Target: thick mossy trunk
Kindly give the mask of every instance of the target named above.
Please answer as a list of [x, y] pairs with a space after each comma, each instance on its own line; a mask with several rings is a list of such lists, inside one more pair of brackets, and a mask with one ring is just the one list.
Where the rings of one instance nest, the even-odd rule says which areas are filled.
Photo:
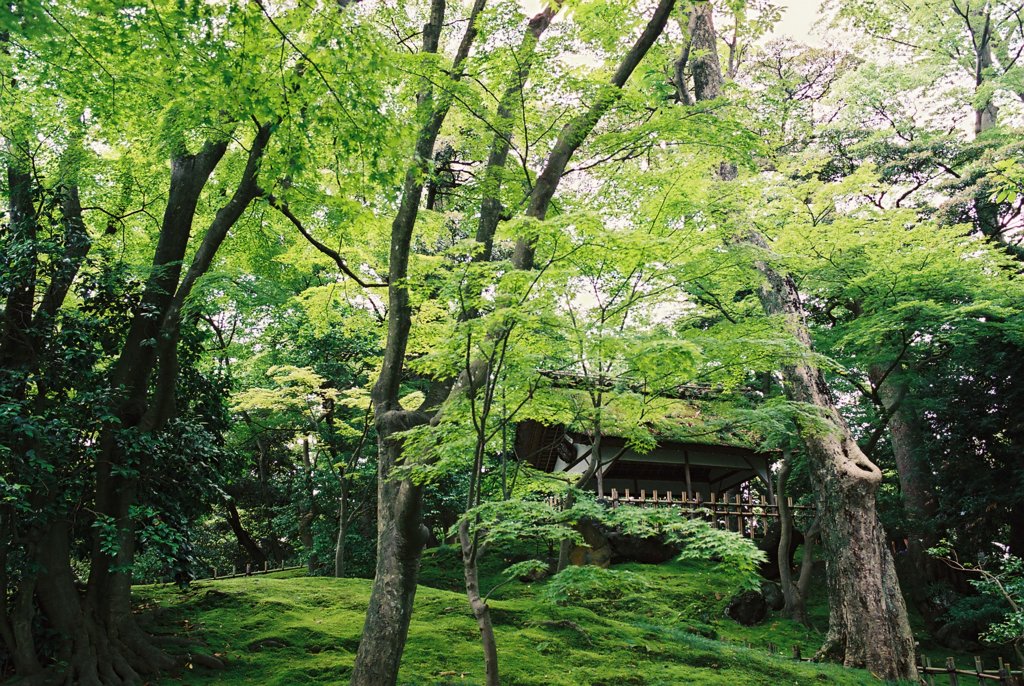
[[104, 577], [107, 593], [93, 587], [84, 595], [80, 593], [70, 563], [70, 532], [68, 522], [57, 522], [41, 537], [36, 559], [40, 572], [35, 588], [38, 609], [52, 631], [51, 647], [54, 651], [55, 663], [45, 670], [19, 671], [19, 675], [27, 675], [26, 684], [81, 684], [89, 686], [116, 686], [145, 683], [143, 676], [174, 668], [178, 662], [158, 649], [135, 623], [130, 607], [123, 611], [120, 595], [109, 595], [116, 590], [117, 580], [110, 576]]
[[[818, 657], [842, 662], [845, 666], [865, 668], [885, 680], [917, 680], [913, 638], [889, 547], [876, 513], [876, 495], [882, 479], [881, 470], [867, 458], [850, 435], [848, 427], [836, 407], [821, 372], [804, 359], [784, 368], [783, 372], [788, 395], [795, 401], [815, 406], [830, 429], [802, 427], [821, 523], [822, 544], [825, 552], [830, 608], [829, 631]], [[766, 281], [760, 296], [766, 313], [784, 318], [791, 332], [810, 353], [812, 347], [796, 285], [791, 278], [784, 277], [763, 261], [756, 264]], [[748, 242], [767, 252], [769, 246], [760, 234], [749, 235]]]

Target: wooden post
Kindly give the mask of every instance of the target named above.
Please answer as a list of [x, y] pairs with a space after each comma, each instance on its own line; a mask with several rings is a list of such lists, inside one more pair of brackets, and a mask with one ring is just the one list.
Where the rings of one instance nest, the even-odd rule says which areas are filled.
[[979, 684], [983, 684], [984, 673], [983, 666], [982, 658], [979, 656], [974, 656], [974, 660], [976, 672], [978, 679]]
[[624, 495], [625, 499], [627, 502], [631, 500], [630, 491], [628, 487], [624, 489]]
[[659, 498], [657, 489], [654, 489], [653, 492], [652, 499], [655, 505], [659, 504], [658, 503]]
[[959, 686], [958, 677], [956, 669], [955, 661], [953, 657], [946, 657], [946, 669], [949, 679], [950, 686]]
[[925, 665], [926, 675], [925, 677], [929, 686], [934, 686], [934, 677], [930, 671], [932, 668], [931, 662], [929, 657], [925, 655], [923, 658]]
[[688, 451], [684, 449], [685, 476], [686, 490], [686, 497], [688, 501], [691, 498], [692, 488], [690, 465]]
[[801, 652], [801, 648], [799, 644], [794, 644], [792, 648], [792, 656], [794, 660], [799, 661], [802, 659]]
[[744, 517], [742, 513], [742, 506], [741, 497], [738, 493], [735, 497], [735, 501], [737, 516], [737, 531], [742, 537], [744, 534]]
[[218, 577], [218, 571], [216, 567], [214, 567], [213, 570], [213, 579], [217, 579]]
[[269, 565], [270, 563], [268, 558], [267, 560], [265, 560], [264, 568], [264, 572], [268, 572], [269, 570]]

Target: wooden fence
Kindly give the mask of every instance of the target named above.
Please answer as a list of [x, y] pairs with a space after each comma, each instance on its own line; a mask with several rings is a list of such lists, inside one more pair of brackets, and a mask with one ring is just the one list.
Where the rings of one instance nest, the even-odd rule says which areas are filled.
[[[780, 520], [779, 505], [761, 497], [757, 494], [737, 495], [733, 499], [719, 498], [713, 492], [708, 500], [704, 500], [701, 494], [680, 494], [676, 498], [671, 490], [661, 493], [655, 489], [649, 494], [643, 488], [638, 495], [632, 494], [628, 488], [621, 494], [615, 489], [611, 489], [611, 496], [598, 499], [612, 508], [623, 505], [672, 508], [685, 518], [708, 520], [714, 527], [737, 532], [751, 538], [761, 538], [767, 534], [771, 520]], [[786, 501], [795, 517], [799, 513], [815, 511], [813, 506], [794, 504], [791, 497]]]
[[[996, 682], [1003, 686], [1024, 686], [1024, 672], [1013, 670], [1011, 664], [999, 657], [997, 670], [984, 670], [983, 658], [974, 656], [974, 669], [962, 669], [957, 666], [953, 657], [946, 657], [945, 666], [933, 666], [929, 657], [919, 656], [918, 670], [921, 675], [921, 683], [930, 686], [936, 686], [935, 676], [939, 675], [947, 677], [945, 682], [953, 686], [958, 686], [976, 683], [981, 686], [987, 686], [989, 682]], [[944, 683], [941, 679], [938, 683]]]
[[200, 579], [195, 579], [192, 581], [208, 581], [267, 574], [273, 572], [288, 571], [305, 568], [303, 565], [288, 566], [286, 567], [284, 561], [280, 562], [280, 566], [274, 568], [267, 560], [262, 570], [255, 565], [247, 569], [238, 570], [234, 565], [229, 572], [225, 569], [221, 574], [217, 567], [212, 569], [213, 575], [214, 576]]
[[[1024, 672], [1013, 669], [1011, 664], [999, 657], [997, 669], [984, 669], [983, 658], [977, 656], [973, 657], [974, 669], [961, 669], [957, 666], [953, 657], [947, 657], [944, 666], [933, 666], [929, 657], [920, 655], [917, 666], [922, 686], [937, 686], [942, 683], [952, 686], [972, 686], [975, 682], [980, 686], [990, 686], [991, 682], [996, 682], [1002, 686], [1024, 686]], [[800, 661], [811, 661], [811, 659], [802, 657], [800, 645], [792, 645], [792, 659]], [[777, 645], [770, 642], [765, 646], [769, 654], [776, 655], [782, 653]], [[748, 641], [745, 646], [752, 648], [752, 644]], [[946, 677], [936, 681], [936, 676]]]

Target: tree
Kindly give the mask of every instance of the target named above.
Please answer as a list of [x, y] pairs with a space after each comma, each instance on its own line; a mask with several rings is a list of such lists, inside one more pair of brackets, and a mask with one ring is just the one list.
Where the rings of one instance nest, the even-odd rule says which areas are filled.
[[[331, 89], [314, 69], [284, 69], [265, 60], [268, 49], [281, 54], [281, 36], [260, 7], [157, 5], [135, 13], [119, 7], [49, 7], [30, 3], [4, 15], [4, 163], [7, 168], [5, 250], [19, 258], [3, 272], [4, 434], [16, 437], [5, 459], [4, 487], [17, 497], [4, 500], [4, 547], [11, 550], [4, 572], [4, 639], [29, 683], [60, 679], [83, 684], [127, 684], [175, 663], [136, 625], [131, 606], [132, 565], [141, 539], [154, 540], [161, 508], [176, 518], [199, 493], [167, 485], [215, 482], [220, 403], [215, 392], [202, 392], [195, 351], [199, 288], [229, 233], [242, 224], [289, 151], [301, 159], [303, 151], [273, 144], [281, 132], [288, 141], [306, 122], [288, 108], [331, 100]], [[345, 106], [365, 123], [379, 116], [374, 90], [354, 87]], [[89, 550], [85, 593], [78, 593], [71, 558], [81, 549]], [[45, 624], [55, 637], [53, 653], [43, 653], [32, 628]], [[363, 33], [355, 30], [341, 39], [345, 45], [362, 45]], [[17, 610], [8, 615], [6, 597], [16, 597]], [[195, 224], [206, 226], [200, 237], [192, 236]], [[293, 56], [301, 52], [291, 43], [284, 52]], [[164, 457], [190, 455], [194, 462]], [[328, 109], [322, 121], [337, 121]]]

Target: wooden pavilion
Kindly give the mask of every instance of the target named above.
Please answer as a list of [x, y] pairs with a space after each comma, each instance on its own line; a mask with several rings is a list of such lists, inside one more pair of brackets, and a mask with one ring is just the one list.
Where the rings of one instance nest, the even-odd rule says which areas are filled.
[[[624, 438], [605, 434], [600, 443], [599, 456], [600, 464], [595, 476], [584, 488], [595, 491], [599, 498], [656, 499], [672, 494], [697, 502], [722, 502], [750, 482], [759, 479], [765, 484], [770, 506], [775, 504], [770, 468], [775, 453], [762, 452], [750, 447], [722, 442], [662, 439], [652, 451], [641, 454], [627, 447]], [[515, 445], [517, 455], [537, 469], [550, 473], [584, 474], [589, 466], [592, 449], [590, 438], [565, 426], [548, 426], [529, 419], [518, 424]]]

